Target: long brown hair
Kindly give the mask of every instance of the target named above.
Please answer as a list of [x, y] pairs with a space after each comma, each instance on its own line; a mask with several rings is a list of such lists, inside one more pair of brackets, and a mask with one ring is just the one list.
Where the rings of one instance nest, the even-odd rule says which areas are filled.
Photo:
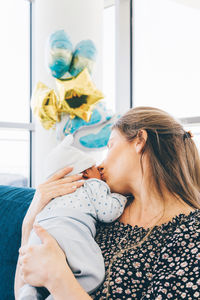
[[166, 112], [157, 108], [149, 107], [136, 107], [127, 112], [113, 125], [112, 129], [117, 129], [125, 136], [128, 141], [132, 141], [137, 137], [140, 130], [146, 130], [148, 137], [141, 156], [141, 167], [143, 171], [142, 160], [144, 153], [148, 154], [152, 179], [158, 192], [163, 196], [161, 186], [164, 185], [169, 191], [173, 195], [180, 198], [193, 208], [200, 208], [200, 157], [196, 146], [190, 134], [186, 132], [181, 124]]
[[[121, 117], [112, 127], [112, 129], [117, 129], [128, 141], [132, 141], [137, 137], [144, 138], [139, 134], [141, 130], [146, 130], [147, 134], [147, 139], [142, 151], [141, 160], [140, 160], [142, 172], [143, 172], [143, 157], [145, 152], [148, 155], [151, 173], [151, 179], [157, 190], [162, 197], [164, 197], [162, 189], [163, 183], [170, 193], [176, 197], [183, 200], [190, 206], [194, 208], [200, 209], [200, 159], [198, 151], [190, 133], [185, 131], [182, 125], [166, 112], [157, 108], [149, 107], [137, 107], [132, 109], [131, 109]], [[108, 266], [107, 273], [107, 286], [106, 299], [108, 299], [110, 294], [111, 268], [115, 260], [129, 250], [139, 247], [146, 241], [156, 226], [150, 227], [145, 235], [139, 242], [127, 244], [123, 249], [120, 247], [113, 256]], [[159, 221], [161, 220], [165, 212], [165, 208]]]

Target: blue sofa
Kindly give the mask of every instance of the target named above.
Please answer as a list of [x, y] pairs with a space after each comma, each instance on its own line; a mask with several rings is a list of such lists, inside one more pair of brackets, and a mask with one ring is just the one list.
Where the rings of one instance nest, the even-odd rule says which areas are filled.
[[23, 219], [29, 206], [35, 192], [35, 190], [31, 188], [22, 188], [10, 186], [4, 186], [0, 185], [0, 246], [0, 300], [14, 300], [14, 281], [15, 271], [18, 255], [18, 250], [20, 246], [21, 236], [21, 227]]

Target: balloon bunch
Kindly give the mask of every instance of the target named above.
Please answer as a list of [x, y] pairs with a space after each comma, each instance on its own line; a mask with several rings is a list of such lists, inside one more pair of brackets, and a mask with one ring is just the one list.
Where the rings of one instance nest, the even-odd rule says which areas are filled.
[[91, 78], [91, 74], [96, 60], [96, 48], [94, 44], [91, 40], [83, 40], [79, 42], [73, 52], [73, 46], [68, 36], [64, 30], [58, 30], [50, 35], [48, 47], [48, 66], [50, 71], [56, 82], [57, 92], [53, 89], [49, 88], [41, 82], [38, 83], [32, 97], [31, 104], [34, 113], [39, 119], [42, 125], [46, 129], [55, 128], [57, 138], [60, 142], [67, 134], [73, 134], [74, 138], [74, 145], [87, 151], [106, 147], [110, 135], [112, 123], [120, 116], [115, 116], [112, 112], [106, 109], [105, 103], [97, 103], [104, 97], [101, 91], [97, 89]]
[[52, 76], [59, 79], [67, 78], [72, 76], [76, 76], [86, 67], [91, 75], [93, 69], [96, 58], [97, 51], [94, 43], [90, 40], [83, 40], [79, 42], [76, 46], [73, 52], [73, 46], [68, 35], [66, 34], [64, 30], [58, 30], [51, 35], [49, 41], [49, 56], [48, 61], [49, 67], [51, 71]]

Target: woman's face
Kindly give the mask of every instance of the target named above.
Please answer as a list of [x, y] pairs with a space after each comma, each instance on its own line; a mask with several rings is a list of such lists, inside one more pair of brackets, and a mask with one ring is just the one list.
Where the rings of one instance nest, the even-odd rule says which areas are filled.
[[131, 192], [131, 187], [133, 180], [134, 176], [136, 176], [138, 169], [138, 156], [134, 146], [134, 142], [128, 142], [125, 137], [121, 134], [119, 130], [114, 129], [111, 133], [109, 141], [107, 145], [108, 149], [107, 157], [105, 159], [98, 167], [100, 171], [101, 175], [101, 179], [105, 181], [109, 186], [112, 192], [120, 193], [125, 195]]

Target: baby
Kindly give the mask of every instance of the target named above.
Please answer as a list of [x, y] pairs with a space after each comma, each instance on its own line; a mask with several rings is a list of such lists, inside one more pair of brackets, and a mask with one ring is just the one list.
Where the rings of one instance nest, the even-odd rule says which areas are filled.
[[[115, 193], [111, 193], [109, 186], [102, 180], [98, 169], [95, 165], [95, 161], [87, 154], [72, 146], [73, 139], [73, 135], [67, 135], [64, 139], [58, 146], [53, 149], [46, 159], [45, 174], [47, 178], [66, 165], [71, 165], [75, 168], [69, 175], [77, 174], [82, 172], [85, 183], [74, 192], [51, 200], [36, 217], [36, 221], [52, 235], [66, 254], [66, 259], [77, 280], [87, 293], [91, 293], [100, 286], [104, 279], [105, 275], [104, 260], [99, 247], [95, 241], [96, 227], [97, 221], [106, 222], [112, 222], [118, 218], [123, 212], [127, 199], [125, 196]], [[19, 300], [30, 300], [43, 299], [38, 288], [26, 284], [20, 289]], [[40, 244], [40, 239], [32, 229], [28, 243], [29, 245]], [[54, 299], [50, 294], [46, 299]]]

